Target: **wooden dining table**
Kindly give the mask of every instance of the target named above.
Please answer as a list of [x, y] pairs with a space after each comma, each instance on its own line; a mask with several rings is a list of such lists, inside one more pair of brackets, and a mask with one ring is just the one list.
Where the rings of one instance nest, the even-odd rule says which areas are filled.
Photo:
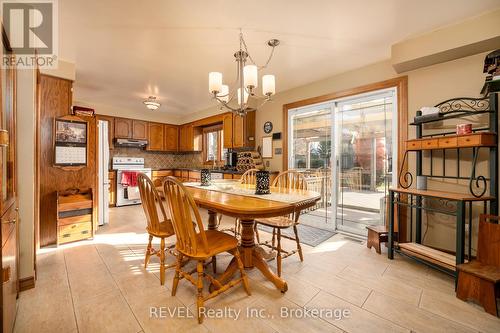
[[[254, 224], [256, 219], [281, 216], [287, 215], [314, 206], [320, 198], [320, 193], [305, 190], [287, 189], [271, 187], [271, 193], [276, 196], [269, 195], [253, 196], [237, 194], [222, 190], [197, 186], [193, 183], [186, 183], [185, 185], [199, 207], [207, 209], [209, 215], [208, 230], [216, 230], [218, 226], [217, 214], [220, 214], [240, 219], [241, 227], [242, 225], [240, 252], [245, 269], [251, 269], [256, 268], [284, 294], [288, 288], [286, 281], [277, 275], [271, 270], [255, 242]], [[238, 269], [236, 261], [234, 257], [219, 280], [223, 284], [231, 278]], [[254, 185], [237, 184], [237, 188], [250, 192], [254, 190]], [[163, 188], [158, 187], [158, 192], [163, 193]], [[279, 200], [275, 200], [278, 195]]]

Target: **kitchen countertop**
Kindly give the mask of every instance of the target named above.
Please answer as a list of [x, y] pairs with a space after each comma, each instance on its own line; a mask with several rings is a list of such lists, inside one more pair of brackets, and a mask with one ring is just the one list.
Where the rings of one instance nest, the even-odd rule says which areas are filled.
[[[154, 169], [151, 171], [158, 171], [171, 170], [175, 170], [194, 171], [199, 172], [203, 169], [201, 168], [177, 168], [173, 169]], [[209, 169], [214, 173], [236, 174], [241, 174], [245, 173], [241, 171], [229, 170], [222, 170], [216, 169], [218, 170], [212, 170], [209, 168], [207, 169]], [[270, 171], [270, 173], [277, 173], [277, 171]]]

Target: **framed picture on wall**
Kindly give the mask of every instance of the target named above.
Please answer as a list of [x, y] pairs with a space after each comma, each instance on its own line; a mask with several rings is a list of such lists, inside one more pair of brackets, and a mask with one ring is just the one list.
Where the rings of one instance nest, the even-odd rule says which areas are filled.
[[83, 121], [66, 119], [56, 119], [54, 132], [55, 137], [54, 141], [55, 161], [55, 165], [60, 166], [83, 166], [87, 164], [87, 137], [88, 135], [87, 122]]

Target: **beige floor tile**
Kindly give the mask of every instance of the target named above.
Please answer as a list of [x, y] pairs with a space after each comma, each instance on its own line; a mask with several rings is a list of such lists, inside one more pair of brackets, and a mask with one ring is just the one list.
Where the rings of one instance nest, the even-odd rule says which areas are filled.
[[421, 309], [417, 307], [377, 292], [373, 292], [363, 306], [363, 308], [380, 316], [416, 332], [427, 332], [431, 333], [452, 332], [472, 332], [474, 331], [455, 322]]
[[401, 332], [409, 332], [411, 331], [380, 317], [370, 312], [345, 301], [339, 298], [322, 291], [318, 295], [314, 297], [312, 301], [307, 304], [308, 307], [321, 309], [322, 308], [328, 309], [345, 310], [349, 311], [349, 316], [338, 320], [334, 319], [326, 319], [333, 325], [347, 332], [358, 332], [363, 333], [368, 332], [372, 333]]
[[421, 308], [449, 319], [460, 323], [471, 328], [484, 332], [500, 332], [500, 318], [495, 317], [487, 313], [481, 308], [478, 306], [474, 306], [455, 297], [457, 296], [430, 290], [424, 290], [420, 304]]
[[69, 281], [73, 300], [76, 304], [87, 299], [103, 294], [118, 290], [117, 286], [112, 277], [105, 268], [100, 271], [91, 271], [87, 273], [69, 274]]
[[352, 281], [335, 276], [312, 266], [307, 266], [293, 276], [296, 278], [306, 283], [312, 284], [312, 285], [330, 293], [351, 303], [360, 306], [364, 303], [370, 292], [370, 288], [365, 287], [357, 283], [357, 281]]
[[372, 276], [361, 274], [357, 271], [354, 271], [349, 267], [337, 275], [346, 280], [355, 282], [365, 287], [385, 294], [409, 303], [413, 305], [418, 306], [420, 300], [422, 289], [408, 285], [406, 282], [387, 277], [385, 278], [381, 276]]
[[90, 332], [94, 333], [99, 332], [126, 332], [135, 333], [141, 331], [142, 329], [136, 319], [129, 306], [119, 291], [115, 290], [108, 293], [102, 294], [86, 300], [78, 304], [75, 304], [75, 311], [78, 324], [79, 333]]

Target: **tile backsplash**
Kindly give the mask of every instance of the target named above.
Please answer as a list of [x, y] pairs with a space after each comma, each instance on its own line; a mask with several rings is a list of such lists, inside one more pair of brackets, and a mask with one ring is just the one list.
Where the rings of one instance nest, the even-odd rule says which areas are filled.
[[200, 152], [186, 153], [178, 153], [152, 152], [137, 148], [117, 147], [110, 151], [110, 163], [113, 156], [136, 157], [143, 157], [145, 160], [145, 167], [153, 169], [168, 169], [198, 167], [202, 166], [202, 155]]

